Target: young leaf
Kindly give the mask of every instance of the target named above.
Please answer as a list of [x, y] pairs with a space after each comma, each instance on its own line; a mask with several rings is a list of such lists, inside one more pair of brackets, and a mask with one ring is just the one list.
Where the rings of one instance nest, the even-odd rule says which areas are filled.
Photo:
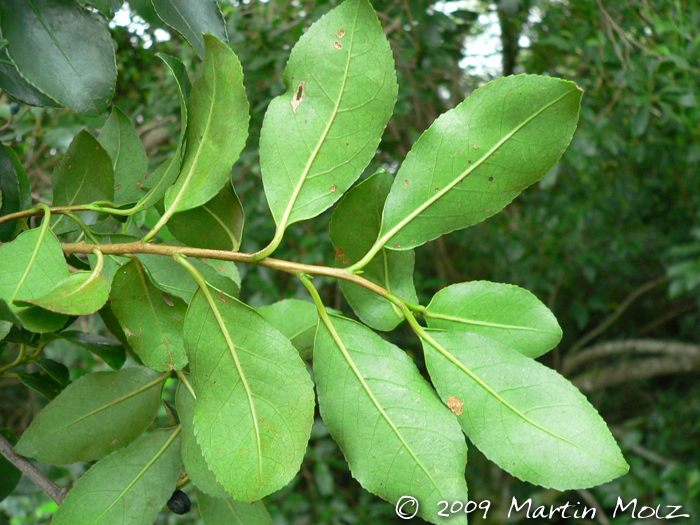
[[200, 57], [205, 57], [205, 41], [202, 33], [216, 35], [220, 40], [225, 42], [228, 40], [223, 17], [215, 0], [202, 0], [195, 2], [191, 2], [184, 0], [153, 0], [153, 5], [159, 17], [166, 23], [178, 31], [193, 47]]
[[[408, 494], [420, 501], [419, 514], [425, 519], [437, 524], [438, 501], [467, 501], [467, 486], [463, 475], [468, 455], [465, 441], [451, 413], [440, 401], [406, 354], [364, 326], [348, 319], [331, 316], [332, 328], [320, 322], [314, 350], [314, 373], [322, 419], [343, 451], [353, 475], [365, 489], [393, 503]], [[455, 519], [451, 523], [467, 523], [466, 515]]]
[[153, 420], [160, 405], [160, 392], [165, 378], [154, 371], [144, 367], [136, 367], [113, 372], [97, 372], [86, 375], [72, 383], [39, 413], [22, 436], [15, 448], [19, 454], [37, 459], [46, 463], [60, 465], [81, 461], [95, 460], [123, 447], [139, 436]]
[[203, 291], [199, 289], [191, 301], [185, 322], [184, 333], [194, 388], [197, 395], [194, 419], [195, 434], [211, 471], [232, 497], [240, 501], [253, 502], [285, 486], [296, 473], [303, 459], [313, 420], [314, 398], [312, 384], [303, 362], [289, 341], [252, 309], [225, 294], [215, 293], [210, 302]]
[[[0, 456], [0, 502], [12, 493], [22, 477], [22, 472], [18, 469], [8, 460], [4, 456]], [[16, 442], [15, 436], [9, 428], [0, 428], [0, 434], [12, 444], [14, 445]]]
[[508, 76], [491, 82], [475, 91], [458, 106], [439, 117], [414, 145], [397, 174], [384, 209], [381, 232], [376, 245], [401, 250], [415, 248], [446, 233], [475, 224], [497, 213], [515, 198], [521, 191], [541, 178], [555, 165], [568, 145], [576, 128], [582, 92], [573, 82], [535, 75]]
[[[105, 337], [93, 334], [74, 331], [63, 331], [57, 334], [62, 338], [92, 353], [101, 359], [114, 370], [119, 370], [124, 365], [126, 358], [126, 350], [122, 344], [112, 339]], [[101, 315], [108, 305], [107, 305], [100, 310]]]
[[318, 313], [314, 304], [310, 302], [296, 299], [286, 299], [267, 306], [258, 307], [256, 311], [292, 342], [302, 359], [308, 359], [312, 357], [314, 341], [318, 319]]
[[15, 304], [26, 306], [31, 305], [39, 307], [52, 312], [70, 315], [87, 315], [97, 312], [108, 301], [110, 290], [110, 282], [104, 275], [86, 271], [81, 271], [72, 274], [58, 283], [55, 287], [46, 294], [36, 299], [24, 300], [15, 300]]
[[272, 525], [273, 521], [261, 500], [252, 504], [244, 503], [230, 499], [220, 499], [203, 494], [198, 494], [198, 501], [200, 512], [204, 521], [205, 525]]
[[99, 18], [75, 2], [44, 0], [6, 0], [0, 3], [0, 21], [3, 37], [8, 40], [7, 50], [25, 80], [56, 101], [75, 112], [90, 116], [97, 116], [104, 112], [113, 94], [117, 75], [114, 48], [109, 32]]
[[605, 423], [593, 407], [577, 389], [556, 372], [504, 345], [476, 334], [461, 332], [445, 332], [428, 330], [429, 341], [423, 340], [427, 369], [440, 396], [447, 404], [453, 396], [464, 403], [463, 413], [457, 417], [464, 432], [487, 457], [509, 473], [525, 481], [558, 490], [581, 489], [605, 483], [626, 473], [629, 468]]
[[97, 139], [111, 157], [114, 173], [114, 203], [119, 205], [137, 202], [144, 195], [141, 189], [148, 167], [148, 160], [147, 156], [137, 132], [130, 120], [118, 107], [114, 106]]
[[[66, 206], [89, 203], [102, 200], [112, 201], [114, 197], [114, 172], [109, 155], [96, 139], [88, 132], [84, 130], [76, 135], [71, 143], [65, 156], [54, 170], [52, 179], [54, 196], [53, 201], [53, 206]], [[57, 232], [59, 223], [64, 230], [70, 220], [61, 215], [52, 222], [52, 228]]]
[[1, 318], [11, 321], [18, 320], [28, 330], [41, 333], [54, 331], [63, 327], [67, 319], [64, 315], [55, 314], [36, 307], [24, 307], [13, 304], [13, 299], [30, 300], [41, 297], [53, 289], [61, 280], [69, 275], [69, 270], [63, 256], [59, 241], [51, 231], [47, 231], [42, 240], [42, 232], [40, 227], [21, 234], [13, 241], [0, 246], [0, 259], [3, 265], [0, 274], [0, 299], [6, 303], [5, 307], [15, 319]]
[[176, 407], [182, 427], [182, 458], [185, 469], [190, 479], [199, 491], [214, 497], [226, 499], [230, 496], [216, 478], [208, 466], [194, 432], [193, 419], [195, 407], [195, 399], [186, 387], [180, 382], [176, 395]]
[[[189, 303], [194, 293], [198, 288], [197, 284], [187, 271], [172, 258], [158, 255], [142, 255], [138, 257], [147, 268], [156, 286], [164, 291], [180, 298]], [[239, 287], [234, 280], [219, 274], [213, 267], [194, 258], [188, 258], [189, 262], [194, 265], [212, 287], [229, 295], [238, 296]]]
[[165, 195], [166, 210], [179, 212], [200, 206], [211, 200], [230, 179], [230, 171], [244, 146], [248, 133], [249, 105], [243, 84], [243, 72], [238, 58], [228, 46], [212, 35], [205, 35], [206, 55], [203, 72], [193, 85], [188, 104], [187, 145], [178, 179]]
[[156, 56], [163, 60], [172, 73], [177, 85], [180, 104], [181, 119], [180, 124], [181, 128], [179, 140], [175, 152], [172, 157], [164, 162], [151, 174], [147, 176], [142, 186], [150, 191], [139, 204], [144, 209], [160, 201], [177, 178], [182, 162], [182, 153], [185, 143], [188, 116], [186, 102], [191, 89], [190, 81], [184, 64], [177, 58], [157, 52]]
[[239, 199], [230, 182], [227, 182], [218, 194], [206, 203], [196, 208], [172, 215], [167, 224], [168, 229], [174, 237], [188, 246], [233, 251], [237, 251], [240, 245], [244, 223], [244, 212]]
[[311, 26], [294, 47], [284, 73], [284, 79], [288, 92], [272, 100], [265, 116], [260, 139], [260, 162], [266, 196], [280, 235], [289, 224], [314, 217], [332, 205], [357, 179], [374, 155], [385, 127], [392, 113], [398, 90], [391, 49], [372, 7], [367, 0], [347, 0]]
[[562, 337], [562, 331], [556, 319], [549, 309], [530, 292], [516, 286], [480, 281], [452, 285], [442, 289], [433, 298], [427, 309], [425, 316], [429, 327], [443, 330], [472, 332], [495, 340], [516, 350], [526, 356], [533, 358], [539, 357], [556, 346]]
[[[382, 210], [394, 178], [382, 169], [349, 191], [335, 209], [330, 225], [330, 235], [335, 251], [336, 261], [344, 267], [357, 262], [370, 250], [380, 230]], [[417, 303], [418, 301], [413, 281], [413, 274], [415, 255], [413, 251], [398, 252], [382, 249], [364, 268], [364, 277], [410, 302]], [[344, 280], [339, 283], [343, 294], [359, 318], [373, 329], [385, 331], [393, 330], [403, 319], [401, 312], [388, 300], [361, 286]]]
[[151, 281], [139, 259], [134, 259], [117, 270], [113, 283], [111, 308], [125, 332], [130, 345], [146, 366], [160, 371], [177, 370], [184, 368], [187, 364], [187, 357], [185, 353], [182, 332], [182, 327], [187, 307], [182, 300], [158, 289]]
[[172, 430], [163, 430], [142, 436], [139, 440], [98, 462], [80, 479], [69, 493], [52, 520], [53, 525], [97, 524], [102, 525], [151, 525], [176, 488], [182, 465], [179, 455], [180, 447], [180, 426]]
[[47, 96], [25, 80], [18, 70], [7, 52], [7, 48], [0, 50], [0, 88], [11, 97], [27, 105], [43, 107], [61, 107], [61, 105]]

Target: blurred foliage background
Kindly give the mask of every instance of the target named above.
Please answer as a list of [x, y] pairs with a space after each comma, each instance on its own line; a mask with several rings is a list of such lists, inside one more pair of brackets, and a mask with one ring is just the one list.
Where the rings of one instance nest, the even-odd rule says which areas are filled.
[[[526, 522], [524, 515], [507, 515], [513, 497], [539, 504], [598, 508], [595, 519], [572, 519], [570, 523], [635, 523], [629, 513], [612, 518], [617, 498], [653, 507], [679, 505], [695, 524], [700, 517], [700, 176], [700, 4], [695, 0], [530, 0], [470, 1], [372, 0], [395, 54], [400, 90], [396, 108], [369, 173], [381, 164], [394, 173], [412, 144], [439, 114], [453, 107], [486, 81], [508, 74], [535, 73], [575, 80], [585, 91], [578, 130], [561, 163], [496, 217], [418, 248], [416, 282], [422, 304], [448, 283], [482, 279], [515, 284], [530, 290], [553, 310], [565, 332], [560, 346], [540, 360], [572, 379], [598, 408], [620, 442], [631, 468], [628, 475], [604, 486], [565, 494], [521, 483], [491, 464], [471, 446], [467, 474], [471, 500], [492, 502], [488, 515], [472, 514], [474, 522], [496, 524]], [[260, 124], [269, 101], [286, 90], [281, 75], [291, 48], [310, 24], [339, 2], [320, 0], [282, 2], [220, 0], [232, 47], [242, 61], [252, 113], [250, 139], [231, 175], [247, 216], [242, 250], [252, 252], [264, 247], [275, 233], [262, 188], [257, 152]], [[119, 75], [114, 103], [133, 119], [154, 167], [173, 149], [180, 124], [176, 85], [155, 52], [177, 55], [195, 73], [201, 64], [184, 40], [159, 21], [147, 0], [132, 0], [110, 24], [116, 45]], [[265, 500], [276, 525], [400, 523], [392, 507], [361, 489], [319, 419], [301, 471], [288, 487]], [[77, 131], [100, 129], [106, 117], [90, 119], [62, 110], [25, 107], [0, 94], [0, 140], [16, 149], [30, 177], [35, 201], [50, 202], [51, 172]], [[275, 256], [312, 264], [335, 264], [327, 230], [330, 211], [312, 221], [292, 225]], [[244, 279], [241, 297], [255, 307], [286, 297], [306, 297], [294, 278], [262, 268], [239, 268]], [[0, 524], [45, 524], [56, 505], [24, 478], [13, 495], [0, 503]], [[12, 379], [0, 379], [0, 425], [20, 434], [47, 400]], [[102, 362], [64, 341], [50, 344], [46, 355], [69, 366], [76, 375], [105, 368]], [[404, 326], [387, 336], [422, 364], [420, 346]], [[350, 314], [336, 282], [319, 278], [327, 304]], [[46, 469], [59, 484], [70, 484], [87, 469], [83, 464]], [[180, 524], [201, 523], [194, 508], [187, 516], [163, 512], [157, 523]], [[100, 330], [99, 319], [78, 319], [82, 330]], [[12, 348], [3, 348], [0, 365], [13, 360]]]

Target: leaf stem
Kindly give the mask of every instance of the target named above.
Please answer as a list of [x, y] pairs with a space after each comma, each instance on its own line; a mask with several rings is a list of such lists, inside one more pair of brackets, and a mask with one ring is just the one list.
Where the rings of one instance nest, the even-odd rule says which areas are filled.
[[25, 361], [26, 352], [26, 348], [24, 344], [21, 344], [19, 352], [17, 358], [11, 363], [5, 366], [0, 368], [0, 374], [2, 374], [8, 370], [20, 365]]
[[193, 388], [187, 378], [185, 374], [180, 370], [176, 370], [176, 373], [181, 382], [182, 382], [187, 389], [195, 400], [197, 399], [196, 393], [194, 392]]

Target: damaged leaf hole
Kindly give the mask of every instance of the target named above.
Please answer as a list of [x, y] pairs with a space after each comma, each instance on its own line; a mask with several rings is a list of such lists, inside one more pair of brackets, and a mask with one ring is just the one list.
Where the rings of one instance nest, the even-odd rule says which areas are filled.
[[340, 42], [336, 41], [335, 40], [333, 45], [336, 50], [342, 50], [343, 48], [342, 44]]
[[447, 401], [447, 407], [455, 414], [459, 416], [463, 414], [463, 410], [464, 402], [455, 396], [450, 396]]
[[300, 81], [291, 100], [291, 104], [294, 115], [296, 115], [297, 110], [305, 98], [306, 94], [305, 85], [306, 87], [306, 81]]
[[337, 31], [336, 35], [338, 39], [342, 39], [345, 36], [346, 32], [345, 30], [341, 28]]
[[331, 193], [334, 193], [336, 191], [336, 187], [335, 185], [331, 185], [330, 190]]

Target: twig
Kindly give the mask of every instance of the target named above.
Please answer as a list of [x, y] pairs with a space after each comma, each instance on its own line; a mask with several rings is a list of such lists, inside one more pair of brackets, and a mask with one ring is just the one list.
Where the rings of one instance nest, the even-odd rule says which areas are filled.
[[637, 298], [655, 287], [667, 281], [668, 277], [662, 277], [646, 283], [635, 290], [630, 294], [626, 298], [615, 311], [595, 328], [586, 334], [573, 345], [567, 355], [572, 356], [593, 339], [599, 335], [612, 325]]
[[60, 506], [70, 490], [58, 486], [26, 458], [20, 456], [15, 453], [11, 444], [4, 436], [0, 435], [0, 453], [32, 481], [44, 492], [48, 495]]

